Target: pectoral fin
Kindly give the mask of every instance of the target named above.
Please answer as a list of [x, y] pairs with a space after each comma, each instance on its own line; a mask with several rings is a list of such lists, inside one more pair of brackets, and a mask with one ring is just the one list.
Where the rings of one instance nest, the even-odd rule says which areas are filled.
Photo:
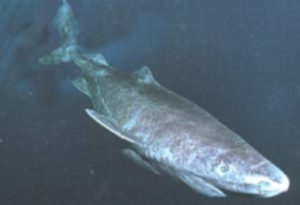
[[123, 149], [122, 151], [124, 155], [133, 161], [140, 166], [145, 169], [153, 172], [158, 175], [160, 175], [160, 174], [155, 167], [154, 167], [147, 161], [142, 158], [139, 154], [134, 151], [130, 149]]
[[197, 192], [211, 197], [226, 197], [226, 194], [212, 184], [206, 181], [200, 177], [193, 173], [189, 172], [183, 172], [180, 177], [180, 178], [184, 183]]
[[118, 126], [116, 122], [112, 119], [94, 110], [90, 109], [86, 109], [87, 114], [98, 123], [105, 128], [119, 137], [129, 142], [134, 144], [141, 145], [141, 143], [134, 139], [134, 137], [129, 136], [124, 133], [123, 132]]

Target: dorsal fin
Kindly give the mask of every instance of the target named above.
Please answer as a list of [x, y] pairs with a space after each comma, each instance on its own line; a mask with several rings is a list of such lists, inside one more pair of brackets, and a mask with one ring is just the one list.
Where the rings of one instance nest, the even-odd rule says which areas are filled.
[[158, 83], [154, 78], [151, 71], [148, 66], [144, 66], [134, 72], [133, 73], [132, 75], [136, 78], [139, 83], [150, 84], [158, 84]]
[[98, 64], [108, 66], [108, 64], [104, 56], [100, 53], [84, 53], [83, 55], [94, 62]]

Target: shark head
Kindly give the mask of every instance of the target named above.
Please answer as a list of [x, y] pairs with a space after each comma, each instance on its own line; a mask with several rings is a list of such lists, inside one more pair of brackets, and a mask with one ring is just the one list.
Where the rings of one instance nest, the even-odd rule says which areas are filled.
[[281, 193], [286, 192], [289, 188], [290, 183], [288, 178], [285, 173], [276, 166], [253, 149], [249, 149], [251, 150], [240, 152], [228, 152], [218, 156], [214, 161], [215, 163], [211, 167], [209, 177], [206, 179], [218, 188], [237, 193], [248, 194], [266, 198], [275, 196]]

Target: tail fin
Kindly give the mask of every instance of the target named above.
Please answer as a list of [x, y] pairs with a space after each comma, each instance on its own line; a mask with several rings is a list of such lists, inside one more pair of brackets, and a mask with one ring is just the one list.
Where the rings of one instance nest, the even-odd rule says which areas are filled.
[[50, 54], [39, 59], [39, 62], [43, 64], [59, 64], [63, 62], [67, 62], [72, 61], [73, 56], [76, 52], [78, 48], [77, 43], [77, 36], [79, 31], [78, 24], [73, 14], [73, 12], [67, 0], [63, 0], [63, 4], [61, 6], [58, 10], [56, 16], [53, 21], [53, 23], [54, 27], [58, 30], [60, 38], [62, 42], [61, 46], [58, 48], [52, 51]]

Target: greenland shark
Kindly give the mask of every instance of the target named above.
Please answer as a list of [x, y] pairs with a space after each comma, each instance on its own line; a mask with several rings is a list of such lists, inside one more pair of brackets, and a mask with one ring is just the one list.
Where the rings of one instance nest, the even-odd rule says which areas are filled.
[[81, 75], [72, 81], [75, 87], [91, 99], [93, 105], [93, 109], [85, 109], [88, 115], [103, 127], [130, 144], [128, 149], [123, 150], [124, 154], [136, 163], [156, 174], [169, 176], [186, 185], [197, 192], [212, 197], [225, 197], [227, 192], [232, 192], [253, 195], [263, 197], [272, 197], [288, 190], [289, 186], [289, 179], [280, 169], [257, 151], [237, 134], [199, 106], [164, 87], [154, 78], [149, 68], [145, 66], [132, 73], [125, 73], [109, 65], [103, 56], [99, 53], [88, 53], [77, 44], [77, 36], [79, 32], [78, 25], [68, 1], [64, 0], [53, 21], [54, 26], [58, 31], [62, 42], [61, 46], [46, 56], [39, 59], [40, 63], [49, 65], [72, 62], [81, 69]]

